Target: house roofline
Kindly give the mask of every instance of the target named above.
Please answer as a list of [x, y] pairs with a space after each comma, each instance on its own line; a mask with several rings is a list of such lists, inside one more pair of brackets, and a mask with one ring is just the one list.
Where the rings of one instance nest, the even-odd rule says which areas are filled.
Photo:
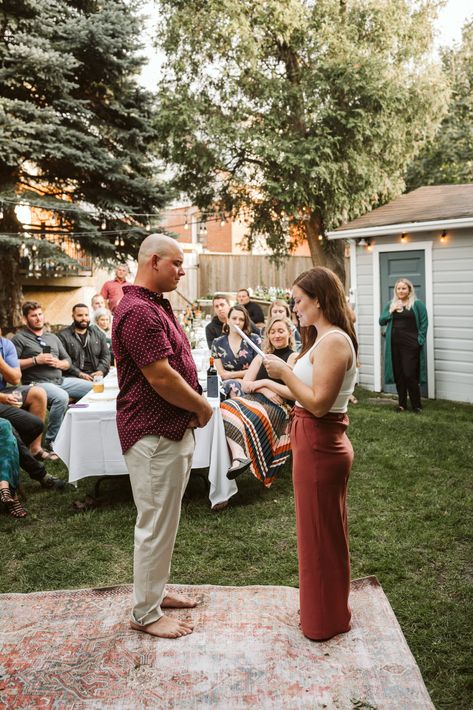
[[430, 221], [398, 223], [371, 227], [348, 229], [327, 232], [326, 236], [328, 240], [341, 239], [350, 239], [371, 237], [386, 236], [399, 232], [403, 232], [412, 233], [433, 230], [459, 229], [464, 228], [473, 227], [473, 217], [453, 219], [446, 219]]

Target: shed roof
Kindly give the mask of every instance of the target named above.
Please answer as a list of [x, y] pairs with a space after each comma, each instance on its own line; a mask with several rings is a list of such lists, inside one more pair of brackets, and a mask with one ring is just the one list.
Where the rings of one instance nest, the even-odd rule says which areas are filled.
[[473, 184], [465, 184], [461, 185], [443, 185], [422, 187], [405, 194], [385, 205], [376, 209], [341, 226], [334, 230], [333, 234], [339, 231], [408, 223], [465, 218], [473, 218]]

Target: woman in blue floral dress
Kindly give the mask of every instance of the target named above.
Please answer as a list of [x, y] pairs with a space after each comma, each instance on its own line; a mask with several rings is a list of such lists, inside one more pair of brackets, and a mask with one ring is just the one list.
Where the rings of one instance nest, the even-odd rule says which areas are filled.
[[256, 354], [254, 350], [230, 327], [232, 323], [238, 326], [257, 346], [261, 347], [261, 337], [251, 332], [250, 318], [245, 308], [241, 304], [231, 308], [227, 317], [227, 322], [223, 327], [224, 334], [213, 341], [211, 353], [218, 373], [222, 380], [226, 397], [231, 398], [242, 395], [241, 382]]
[[19, 483], [19, 455], [17, 443], [10, 423], [7, 419], [0, 418], [0, 502], [6, 506], [10, 515], [15, 518], [24, 518], [27, 514], [19, 501], [16, 493]]

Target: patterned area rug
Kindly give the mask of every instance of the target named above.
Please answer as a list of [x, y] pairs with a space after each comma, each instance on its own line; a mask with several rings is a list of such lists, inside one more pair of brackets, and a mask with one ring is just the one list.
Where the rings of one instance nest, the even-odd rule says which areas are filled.
[[169, 589], [201, 596], [202, 603], [194, 610], [168, 612], [195, 621], [195, 633], [177, 640], [156, 639], [128, 629], [131, 586], [40, 593], [0, 595], [0, 708], [23, 708], [98, 708], [120, 710], [144, 708], [188, 709], [193, 708], [321, 709], [427, 710], [433, 708], [418, 668], [380, 584], [370, 577], [352, 582], [351, 604], [353, 611], [353, 631], [320, 644], [304, 639], [298, 628], [298, 589], [274, 586], [234, 587], [202, 586], [174, 586]]

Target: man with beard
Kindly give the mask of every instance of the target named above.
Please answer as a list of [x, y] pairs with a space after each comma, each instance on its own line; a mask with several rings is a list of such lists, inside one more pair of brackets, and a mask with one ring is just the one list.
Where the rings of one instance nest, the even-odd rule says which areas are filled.
[[61, 489], [66, 484], [60, 479], [52, 476], [45, 471], [44, 462], [58, 459], [57, 455], [43, 450], [41, 444], [47, 401], [46, 392], [39, 386], [21, 385], [21, 372], [15, 347], [8, 339], [3, 338], [0, 329], [0, 419], [7, 419], [12, 426], [12, 431], [17, 440], [19, 454], [20, 466], [34, 479], [38, 481], [43, 488], [54, 489]]
[[16, 333], [12, 340], [16, 348], [22, 373], [23, 384], [32, 384], [39, 385], [46, 391], [49, 414], [49, 425], [45, 437], [45, 449], [53, 451], [52, 445], [57, 434], [68, 405], [70, 397], [77, 400], [86, 395], [92, 387], [92, 382], [76, 377], [64, 377], [64, 373], [70, 369], [71, 361], [62, 343], [56, 335], [45, 330], [44, 325], [44, 315], [40, 304], [35, 301], [27, 301], [22, 305], [22, 310], [25, 326]]
[[74, 306], [72, 310], [73, 323], [68, 327], [60, 331], [58, 335], [72, 363], [66, 375], [79, 378], [91, 382], [95, 375], [106, 375], [110, 368], [110, 351], [108, 347], [105, 334], [98, 328], [90, 325], [88, 306], [80, 303]]

